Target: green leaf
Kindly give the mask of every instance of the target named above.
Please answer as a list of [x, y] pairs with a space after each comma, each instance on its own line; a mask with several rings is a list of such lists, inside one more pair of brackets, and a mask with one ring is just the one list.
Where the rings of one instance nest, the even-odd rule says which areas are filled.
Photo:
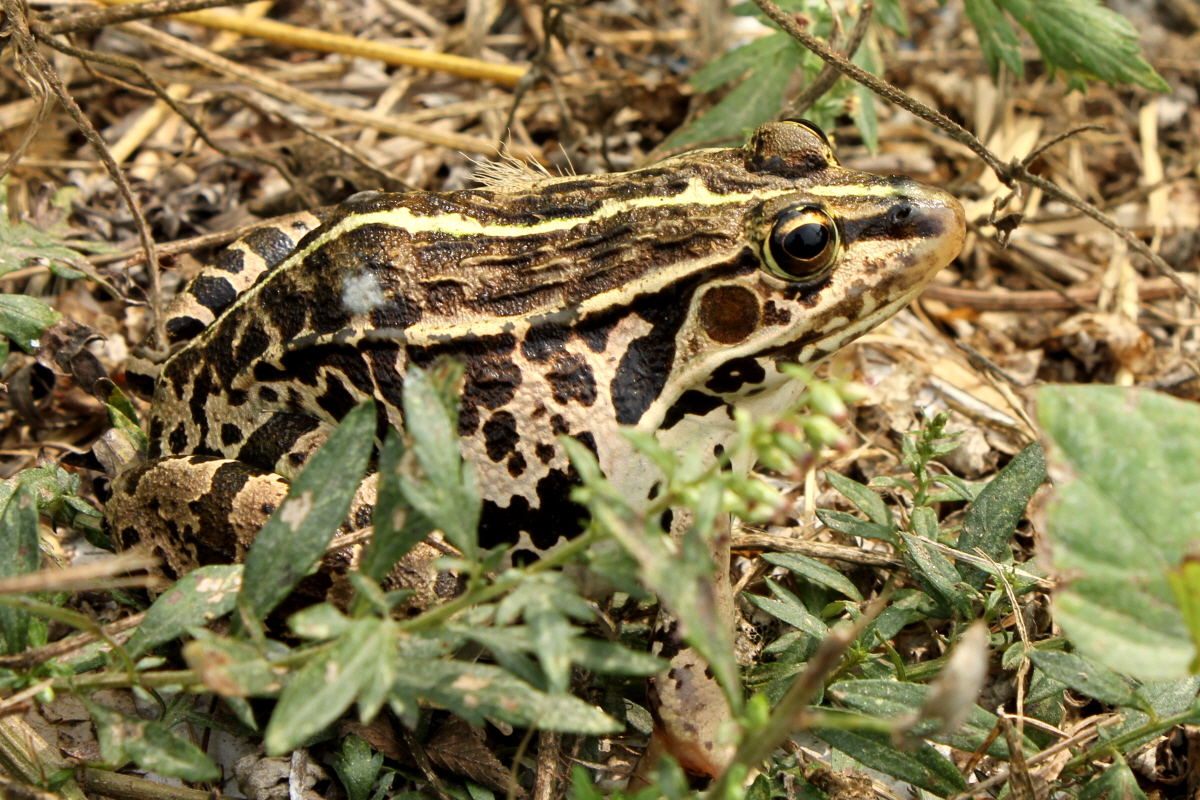
[[344, 634], [352, 624], [352, 620], [330, 603], [321, 603], [299, 611], [288, 618], [288, 627], [299, 637], [312, 640], [321, 641], [335, 638]]
[[45, 261], [54, 274], [67, 278], [82, 277], [83, 273], [68, 266], [79, 261], [86, 252], [115, 252], [111, 246], [103, 243], [69, 239], [66, 235], [70, 225], [68, 216], [72, 208], [68, 194], [61, 191], [51, 204], [60, 211], [59, 219], [44, 230], [27, 222], [11, 223], [8, 209], [8, 181], [6, 177], [0, 180], [0, 276], [25, 267], [36, 259]]
[[876, 524], [891, 528], [895, 525], [894, 520], [879, 494], [864, 485], [830, 470], [826, 470], [824, 475], [833, 488], [843, 495], [861, 511], [867, 516], [870, 521]]
[[780, 31], [753, 40], [747, 44], [719, 55], [690, 77], [689, 82], [695, 91], [704, 93], [713, 91], [744, 76], [748, 73], [768, 63], [781, 52], [794, 46], [790, 37]]
[[[618, 675], [651, 676], [667, 668], [669, 662], [648, 653], [633, 650], [616, 643], [573, 636], [565, 643], [564, 653], [570, 663], [596, 673]], [[490, 650], [502, 666], [533, 685], [538, 678], [531, 680], [527, 675], [538, 675], [536, 669], [531, 672], [525, 667], [514, 668], [514, 663], [521, 654], [535, 652], [536, 641], [528, 627], [519, 625], [500, 628], [478, 627], [462, 628], [458, 633]]]
[[1079, 793], [1078, 800], [1094, 800], [1101, 797], [1107, 797], [1111, 800], [1148, 800], [1146, 795], [1141, 789], [1135, 776], [1119, 753], [1114, 753], [1114, 763], [1100, 775], [1085, 784]]
[[405, 497], [403, 483], [412, 479], [410, 460], [404, 459], [405, 449], [403, 440], [393, 428], [387, 435], [379, 460], [379, 482], [377, 500], [373, 515], [374, 533], [363, 555], [359, 568], [362, 574], [376, 581], [382, 581], [390, 571], [414, 546], [423, 541], [436, 527], [427, 517], [414, 511]]
[[1087, 696], [1114, 706], [1130, 706], [1134, 701], [1133, 689], [1118, 675], [1100, 664], [1077, 654], [1046, 650], [1031, 650], [1028, 654], [1033, 663], [1048, 676]]
[[876, 4], [875, 16], [878, 21], [889, 28], [902, 38], [910, 38], [906, 16], [899, 0], [882, 0]]
[[763, 50], [754, 71], [715, 106], [687, 127], [675, 133], [662, 146], [669, 150], [681, 149], [691, 145], [709, 145], [721, 142], [742, 141], [748, 131], [769, 120], [779, 113], [784, 92], [792, 75], [802, 62], [803, 57], [794, 42], [782, 33], [762, 38], [773, 41], [761, 46]]
[[[905, 545], [903, 555], [905, 565], [919, 585], [931, 596], [938, 599], [961, 619], [973, 618], [970, 595], [961, 584], [961, 576], [946, 556], [932, 546], [924, 538], [901, 532], [901, 536]], [[913, 513], [914, 525], [920, 516], [934, 514], [929, 508], [914, 508]]]
[[370, 745], [361, 737], [352, 734], [343, 739], [341, 752], [333, 755], [331, 760], [349, 800], [369, 800], [370, 792], [378, 777], [384, 758], [383, 754], [372, 751]]
[[561, 573], [539, 573], [525, 578], [497, 607], [496, 623], [503, 626], [522, 615], [533, 639], [534, 651], [548, 680], [549, 689], [554, 692], [566, 692], [570, 685], [571, 669], [570, 642], [582, 632], [570, 624], [570, 617], [589, 621], [593, 616], [590, 606], [577, 594], [569, 579]]
[[768, 563], [785, 568], [801, 577], [818, 584], [829, 587], [858, 602], [864, 601], [861, 593], [845, 575], [819, 561], [802, 555], [786, 553], [765, 553], [761, 558]]
[[45, 331], [61, 319], [61, 315], [38, 298], [17, 294], [0, 295], [0, 335], [6, 336], [18, 345], [23, 351], [32, 352], [38, 345], [38, 341]]
[[[978, 487], [970, 485], [957, 476], [949, 474], [935, 476], [934, 482], [946, 485], [953, 493], [958, 495], [958, 499], [971, 503], [975, 501], [980, 491]], [[947, 499], [955, 499], [952, 497]]]
[[965, 0], [965, 12], [976, 32], [986, 61], [993, 80], [998, 80], [1000, 64], [1004, 63], [1017, 78], [1024, 77], [1024, 62], [1019, 51], [1020, 43], [1014, 30], [1002, 11], [996, 6], [996, 0]]
[[894, 527], [865, 521], [846, 513], [827, 509], [817, 509], [816, 514], [819, 520], [832, 530], [847, 535], [884, 541], [898, 546], [900, 540]]
[[126, 644], [126, 649], [131, 658], [135, 660], [156, 647], [179, 637], [189, 629], [204, 625], [229, 613], [234, 607], [242, 580], [243, 566], [239, 565], [212, 565], [199, 568], [188, 574], [159, 596], [147, 611], [145, 618]]
[[773, 581], [767, 579], [767, 584], [770, 589], [779, 599], [773, 599], [747, 593], [743, 595], [752, 605], [802, 631], [820, 639], [828, 635], [828, 627], [819, 619], [808, 611], [800, 601]]
[[849, 712], [820, 709], [823, 723], [839, 723], [838, 727], [821, 726], [812, 728], [812, 733], [842, 752], [869, 767], [942, 797], [946, 797], [967, 790], [966, 782], [953, 763], [944, 757], [928, 744], [921, 742], [906, 751], [896, 747], [889, 732], [878, 730], [878, 722], [872, 718]]
[[259, 622], [282, 601], [318, 561], [346, 516], [363, 475], [375, 441], [375, 403], [368, 401], [350, 412], [321, 448], [315, 453], [290, 487], [288, 497], [262, 528], [246, 559], [243, 584], [238, 599], [238, 607], [243, 617], [253, 622]]
[[108, 763], [119, 766], [131, 760], [144, 770], [187, 781], [214, 781], [220, 778], [221, 771], [196, 745], [172, 734], [165, 724], [129, 717], [84, 699], [85, 704], [95, 723], [102, 757]]
[[546, 730], [596, 735], [623, 730], [622, 725], [598, 709], [569, 694], [550, 694], [541, 692], [494, 666], [453, 661], [417, 659], [403, 659], [398, 666], [394, 688], [402, 697], [417, 696], [444, 706], [473, 724], [482, 725], [489, 716], [519, 726], [534, 726]]
[[1050, 473], [1056, 477], [1056, 497], [1047, 514], [1047, 531], [1056, 570], [1072, 579], [1055, 594], [1054, 616], [1079, 652], [1114, 670], [1144, 680], [1169, 680], [1187, 675], [1196, 651], [1168, 577], [1190, 555], [1200, 529], [1200, 405], [1149, 391], [1100, 386], [1046, 386], [1038, 392], [1038, 414], [1046, 438]]
[[[286, 668], [273, 664], [264, 657], [257, 647], [243, 640], [207, 635], [197, 630], [198, 637], [184, 646], [183, 654], [190, 668], [194, 669], [207, 688], [224, 698], [275, 697], [283, 688], [288, 672]], [[278, 647], [282, 655], [287, 654], [286, 648]]]
[[108, 417], [116, 433], [128, 443], [125, 455], [132, 461], [136, 461], [145, 457], [148, 451], [149, 443], [149, 437], [136, 422], [117, 406], [107, 405]]
[[1179, 569], [1168, 571], [1167, 579], [1180, 609], [1181, 615], [1196, 648], [1196, 654], [1188, 669], [1193, 673], [1200, 671], [1200, 562], [1190, 557], [1180, 565]]
[[[1009, 542], [1032, 496], [1045, 480], [1045, 459], [1042, 444], [1034, 442], [1014, 457], [978, 495], [967, 511], [956, 547], [961, 552], [977, 555], [977, 549], [998, 563], [1011, 561]], [[982, 587], [988, 577], [984, 572], [964, 564], [961, 568], [965, 580], [976, 588]]]
[[[38, 571], [40, 559], [40, 540], [38, 526], [37, 498], [33, 486], [22, 483], [4, 505], [0, 521], [0, 578], [13, 577]], [[27, 610], [3, 605], [0, 609], [0, 628], [3, 632], [6, 652], [11, 655], [21, 653], [27, 646], [31, 618]]]
[[264, 746], [270, 755], [280, 755], [293, 749], [337, 720], [357, 698], [360, 692], [383, 675], [390, 676], [396, 662], [396, 631], [393, 621], [372, 617], [355, 620], [344, 634], [336, 640], [332, 647], [313, 658], [300, 670], [282, 693], [264, 735]]
[[[926, 685], [889, 680], [854, 680], [838, 682], [828, 688], [827, 693], [830, 698], [850, 709], [883, 719], [898, 720], [920, 712], [930, 688]], [[941, 720], [933, 719], [919, 725], [910, 732], [912, 738], [927, 738], [965, 752], [975, 752], [989, 739], [997, 724], [997, 717], [974, 704], [967, 718], [956, 731], [940, 732], [936, 730], [942, 724]], [[1007, 745], [1002, 738], [994, 738], [986, 752], [992, 757], [1003, 760], [1009, 759]], [[1040, 749], [1026, 737], [1024, 744], [1027, 757], [1032, 755]]]
[[1084, 79], [1095, 79], [1111, 83], [1132, 83], [1157, 91], [1169, 91], [1168, 85], [1141, 57], [1137, 31], [1126, 19], [1095, 0], [997, 0], [1030, 34], [1051, 70], [1061, 69], [1067, 73], [1071, 83], [1077, 85]]
[[423, 473], [421, 481], [401, 481], [400, 489], [410, 506], [422, 515], [470, 560], [478, 560], [477, 534], [482, 504], [478, 491], [473, 467], [461, 458], [455, 409], [447, 406], [444, 396], [433, 386], [427, 373], [411, 365], [406, 374], [403, 400], [406, 431], [411, 438], [413, 454]]
[[857, 102], [854, 107], [853, 112], [854, 123], [858, 130], [869, 153], [874, 154], [878, 152], [879, 127], [875, 106], [875, 94], [866, 87], [856, 83], [853, 89]]

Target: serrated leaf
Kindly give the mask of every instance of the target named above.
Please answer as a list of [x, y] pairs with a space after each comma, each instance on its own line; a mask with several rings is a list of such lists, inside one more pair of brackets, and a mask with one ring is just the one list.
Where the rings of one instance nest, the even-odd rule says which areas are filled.
[[1002, 11], [996, 6], [996, 0], [965, 0], [964, 10], [977, 34], [981, 48], [993, 80], [998, 80], [1000, 64], [1004, 63], [1017, 78], [1024, 77], [1024, 61], [1019, 51], [1020, 43], [1014, 30]]
[[1077, 654], [1047, 650], [1031, 650], [1028, 655], [1035, 665], [1048, 676], [1087, 696], [1114, 706], [1127, 706], [1133, 704], [1133, 689], [1115, 673], [1100, 664]]
[[819, 709], [825, 719], [840, 723], [839, 727], [814, 727], [811, 732], [832, 746], [867, 766], [944, 798], [966, 790], [968, 786], [955, 765], [926, 743], [921, 742], [906, 751], [897, 748], [890, 734], [876, 729], [878, 724], [874, 719], [849, 712]]
[[797, 575], [815, 583], [831, 588], [858, 602], [864, 601], [861, 593], [845, 575], [817, 560], [797, 554], [785, 553], [765, 553], [761, 558], [768, 563], [788, 569]]
[[[956, 548], [965, 553], [975, 554], [978, 549], [996, 562], [1003, 563], [1011, 560], [1009, 542], [1032, 496], [1045, 480], [1045, 460], [1042, 446], [1035, 442], [1016, 455], [978, 495], [967, 511]], [[960, 569], [966, 581], [977, 588], [983, 586], [988, 576], [980, 570], [964, 564]]]
[[61, 319], [61, 315], [40, 299], [20, 294], [0, 294], [0, 334], [10, 339], [26, 352], [32, 352], [38, 345], [40, 337], [51, 327]]
[[1061, 69], [1080, 78], [1101, 80], [1110, 83], [1132, 83], [1157, 91], [1169, 92], [1169, 86], [1141, 57], [1137, 31], [1126, 19], [1096, 0], [997, 0], [1030, 34], [1050, 69]]
[[246, 559], [243, 584], [238, 600], [238, 608], [244, 617], [255, 622], [263, 620], [291, 591], [318, 561], [347, 515], [374, 446], [376, 417], [374, 401], [367, 401], [350, 412], [321, 448], [315, 452], [291, 486], [287, 498], [260, 531]]
[[787, 36], [774, 45], [773, 51], [762, 56], [755, 70], [715, 106], [687, 127], [675, 133], [662, 146], [674, 151], [693, 145], [743, 140], [747, 132], [770, 120], [778, 113], [789, 80], [804, 58], [795, 45]]
[[1056, 497], [1047, 514], [1047, 531], [1057, 571], [1071, 576], [1071, 582], [1055, 594], [1054, 617], [1080, 652], [1116, 671], [1145, 680], [1169, 680], [1186, 675], [1197, 651], [1170, 586], [1169, 572], [1184, 562], [1200, 533], [1200, 405], [1144, 390], [1099, 386], [1047, 386], [1038, 392], [1038, 416], [1045, 434], [1051, 474], [1056, 477]]
[[135, 660], [160, 645], [175, 639], [190, 629], [204, 625], [229, 613], [235, 605], [242, 578], [243, 565], [210, 565], [194, 570], [160, 595], [147, 611], [143, 621], [126, 644], [126, 652]]
[[[9, 497], [0, 514], [0, 577], [6, 578], [36, 572], [40, 561], [40, 539], [38, 529], [37, 497], [33, 486], [22, 483]], [[27, 610], [3, 605], [0, 609], [0, 629], [3, 633], [6, 652], [11, 655], [21, 653], [27, 646], [31, 616]]]
[[343, 740], [340, 753], [333, 754], [331, 762], [340, 780], [349, 800], [368, 800], [383, 763], [384, 754], [373, 751], [366, 740], [356, 735], [350, 734]]

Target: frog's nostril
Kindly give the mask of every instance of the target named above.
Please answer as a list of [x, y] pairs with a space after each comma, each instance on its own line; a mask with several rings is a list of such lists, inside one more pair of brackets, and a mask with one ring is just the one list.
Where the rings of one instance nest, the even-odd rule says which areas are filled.
[[902, 224], [908, 222], [911, 218], [913, 213], [913, 209], [911, 205], [907, 203], [902, 203], [892, 208], [888, 215], [890, 224]]

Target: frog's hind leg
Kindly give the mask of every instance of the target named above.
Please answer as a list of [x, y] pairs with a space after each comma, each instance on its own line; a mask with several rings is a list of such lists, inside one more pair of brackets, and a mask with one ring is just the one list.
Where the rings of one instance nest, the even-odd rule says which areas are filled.
[[164, 329], [168, 342], [156, 342], [152, 331], [135, 349], [126, 367], [127, 386], [135, 394], [146, 399], [152, 396], [162, 360], [174, 349], [200, 333], [265, 274], [273, 270], [289, 256], [303, 237], [320, 225], [326, 215], [325, 211], [306, 211], [272, 220], [270, 224], [254, 229], [219, 252], [172, 300], [164, 314]]
[[242, 562], [260, 528], [287, 496], [289, 485], [283, 477], [236, 460], [207, 456], [185, 456], [152, 459], [123, 472], [113, 483], [112, 494], [106, 506], [106, 526], [113, 541], [121, 551], [141, 544], [163, 560], [163, 573], [173, 580], [202, 565]]

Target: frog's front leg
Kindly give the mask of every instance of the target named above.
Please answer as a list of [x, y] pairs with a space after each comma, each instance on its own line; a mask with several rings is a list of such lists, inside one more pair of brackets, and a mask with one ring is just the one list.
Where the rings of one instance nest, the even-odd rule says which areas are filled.
[[[661, 748], [668, 753], [689, 773], [715, 778], [720, 776], [732, 762], [736, 747], [725, 739], [728, 732], [722, 729], [732, 720], [732, 712], [725, 694], [705, 659], [694, 649], [685, 644], [677, 618], [661, 608], [657, 622], [653, 652], [669, 661], [670, 666], [649, 681], [648, 692], [650, 707], [655, 723], [653, 749]], [[735, 631], [736, 613], [730, 578], [730, 518], [726, 515], [713, 534], [711, 553], [714, 561], [711, 585], [708, 589], [715, 624], [725, 631]], [[687, 527], [686, 510], [676, 509], [674, 529]], [[657, 755], [648, 750], [645, 767], [651, 766]]]
[[241, 563], [261, 527], [287, 496], [289, 484], [282, 476], [237, 460], [208, 456], [181, 456], [154, 458], [123, 471], [113, 482], [112, 495], [106, 505], [106, 524], [113, 541], [121, 551], [138, 545], [147, 546], [163, 561], [163, 574], [174, 580], [202, 565]]

